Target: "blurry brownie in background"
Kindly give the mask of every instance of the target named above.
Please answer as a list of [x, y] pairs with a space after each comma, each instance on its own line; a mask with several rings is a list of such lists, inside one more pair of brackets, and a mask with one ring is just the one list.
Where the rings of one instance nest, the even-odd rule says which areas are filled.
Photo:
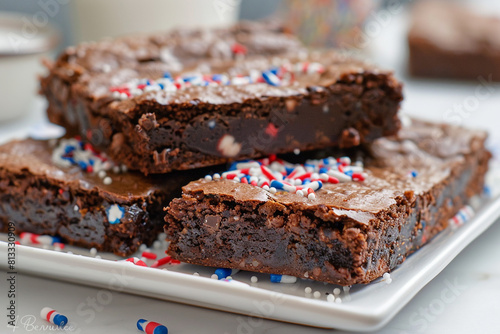
[[462, 5], [452, 1], [427, 1], [417, 2], [412, 9], [412, 22], [408, 37], [409, 49], [409, 73], [415, 76], [439, 78], [478, 80], [480, 76], [489, 81], [500, 81], [500, 17], [481, 15]]

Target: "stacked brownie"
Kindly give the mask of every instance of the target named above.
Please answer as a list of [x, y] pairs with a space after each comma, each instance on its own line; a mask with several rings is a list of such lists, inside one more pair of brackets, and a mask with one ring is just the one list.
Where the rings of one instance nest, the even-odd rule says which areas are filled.
[[0, 146], [0, 187], [3, 193], [0, 204], [0, 226], [5, 229], [9, 219], [19, 221], [18, 230], [56, 235], [71, 243], [126, 255], [135, 251], [141, 243], [150, 244], [165, 224], [171, 257], [189, 263], [291, 275], [347, 285], [369, 282], [401, 263], [405, 257], [447, 226], [447, 221], [474, 195], [480, 193], [489, 155], [484, 146], [484, 132], [414, 121], [402, 129], [397, 115], [402, 96], [402, 85], [388, 72], [333, 50], [306, 50], [294, 37], [269, 24], [240, 23], [234, 27], [209, 31], [189, 30], [87, 44], [67, 49], [49, 68], [49, 74], [41, 80], [41, 91], [49, 100], [48, 114], [51, 121], [65, 127], [69, 138], [50, 143], [28, 140]]

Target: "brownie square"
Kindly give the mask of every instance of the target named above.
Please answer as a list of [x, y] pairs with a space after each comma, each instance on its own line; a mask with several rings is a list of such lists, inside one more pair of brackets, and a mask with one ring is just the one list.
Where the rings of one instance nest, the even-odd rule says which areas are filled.
[[[283, 162], [266, 160], [247, 162], [224, 174], [193, 181], [184, 187], [182, 197], [172, 200], [167, 210], [165, 231], [170, 242], [168, 254], [181, 261], [195, 264], [293, 276], [344, 285], [368, 283], [394, 268], [448, 225], [448, 221], [475, 195], [481, 194], [490, 154], [484, 147], [486, 133], [453, 126], [412, 120], [412, 124], [402, 129], [397, 137], [377, 139], [363, 154], [358, 150], [350, 165], [348, 158], [306, 161], [304, 166], [290, 165]], [[356, 155], [363, 160], [364, 166], [356, 162]], [[295, 173], [307, 177], [299, 182]], [[271, 180], [268, 173], [273, 173], [275, 180]]]
[[59, 236], [65, 243], [114, 253], [118, 255], [125, 256], [135, 252], [142, 243], [150, 245], [161, 231], [164, 223], [163, 205], [179, 194], [181, 185], [201, 175], [195, 172], [145, 177], [139, 173], [125, 171], [123, 166], [116, 165], [88, 145], [73, 139], [59, 141], [58, 144], [29, 139], [20, 141], [14, 141], [0, 146], [0, 231], [7, 231], [9, 220], [15, 224], [16, 233], [28, 232], [55, 236]]
[[256, 158], [264, 155], [337, 146], [349, 147], [372, 141], [379, 137], [395, 134], [401, 125], [396, 115], [402, 99], [402, 86], [391, 73], [334, 51], [308, 51], [293, 37], [274, 27], [243, 23], [230, 28], [206, 31], [189, 30], [160, 35], [121, 39], [77, 46], [66, 50], [54, 64], [49, 64], [49, 74], [41, 80], [41, 91], [49, 100], [48, 115], [50, 120], [89, 141], [116, 161], [146, 174], [162, 173], [214, 165], [245, 158]]

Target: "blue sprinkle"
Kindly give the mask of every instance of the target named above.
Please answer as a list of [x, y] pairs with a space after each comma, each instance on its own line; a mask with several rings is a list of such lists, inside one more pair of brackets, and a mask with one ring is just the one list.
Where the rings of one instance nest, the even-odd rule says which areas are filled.
[[279, 86], [281, 82], [281, 81], [275, 74], [270, 71], [264, 71], [262, 74], [263, 77], [266, 82], [270, 85], [275, 86]]
[[302, 183], [303, 185], [307, 185], [306, 184], [311, 182], [311, 179], [309, 178], [307, 178], [303, 180]]
[[328, 158], [324, 158], [323, 160], [323, 164], [328, 165], [329, 165], [329, 159]]
[[89, 162], [91, 166], [94, 166], [95, 161], [91, 159], [90, 158]]
[[164, 72], [164, 73], [163, 77], [167, 79], [172, 79], [172, 75], [168, 72]]
[[238, 163], [242, 162], [240, 161], [235, 162], [231, 163], [231, 164], [228, 170], [230, 171], [237, 170], [237, 167], [236, 167]]
[[215, 270], [215, 274], [216, 274], [219, 280], [222, 279], [226, 278], [226, 277], [231, 275], [232, 271], [231, 269], [221, 268]]
[[87, 165], [86, 163], [82, 161], [78, 161], [78, 164], [81, 169], [85, 170], [87, 169]]
[[320, 168], [319, 171], [319, 173], [327, 173], [328, 172], [328, 168], [322, 167], [324, 168]]
[[60, 237], [54, 236], [52, 238], [52, 244], [57, 243], [62, 243], [62, 239]]
[[411, 172], [411, 176], [414, 178], [418, 176], [418, 172], [414, 170]]
[[490, 197], [492, 196], [492, 192], [490, 187], [485, 185], [483, 188], [484, 195], [489, 198]]
[[278, 75], [279, 71], [279, 68], [277, 67], [272, 67], [269, 71], [275, 75]]
[[348, 176], [352, 177], [352, 176], [354, 172], [352, 170], [350, 171], [345, 171], [344, 174]]
[[152, 84], [150, 80], [147, 80], [146, 83], [146, 85], [150, 86]]
[[316, 166], [313, 164], [309, 164], [307, 163], [303, 165], [306, 167], [310, 167], [314, 168]]
[[281, 182], [276, 180], [272, 180], [270, 183], [270, 187], [273, 187], [280, 190], [284, 190], [283, 189], [284, 184]]
[[459, 211], [457, 215], [461, 218], [463, 222], [467, 221], [468, 220], [467, 217], [464, 212], [460, 211]]
[[215, 74], [212, 76], [212, 80], [215, 81], [222, 81], [223, 77], [221, 74]]
[[285, 166], [286, 174], [289, 175], [293, 172], [294, 168], [286, 167]]
[[163, 90], [165, 88], [164, 84], [160, 83], [158, 83], [158, 86]]
[[66, 146], [64, 152], [65, 150], [65, 154], [68, 154], [72, 152], [76, 149], [74, 146], [70, 145], [71, 146]]
[[188, 82], [192, 81], [198, 77], [196, 76], [188, 76], [190, 77], [186, 77], [182, 80], [184, 80], [184, 82]]
[[274, 274], [270, 274], [270, 281], [273, 283], [280, 283], [282, 278], [282, 275]]

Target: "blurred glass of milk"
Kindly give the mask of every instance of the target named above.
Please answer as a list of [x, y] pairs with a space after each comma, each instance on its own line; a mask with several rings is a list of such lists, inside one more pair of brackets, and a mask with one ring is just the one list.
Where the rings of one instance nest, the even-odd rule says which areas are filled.
[[166, 30], [178, 27], [209, 27], [226, 26], [236, 22], [239, 14], [240, 0], [114, 0], [83, 0], [72, 2], [74, 8], [76, 21], [75, 32], [77, 42], [98, 40], [107, 37], [114, 37], [122, 35]]

